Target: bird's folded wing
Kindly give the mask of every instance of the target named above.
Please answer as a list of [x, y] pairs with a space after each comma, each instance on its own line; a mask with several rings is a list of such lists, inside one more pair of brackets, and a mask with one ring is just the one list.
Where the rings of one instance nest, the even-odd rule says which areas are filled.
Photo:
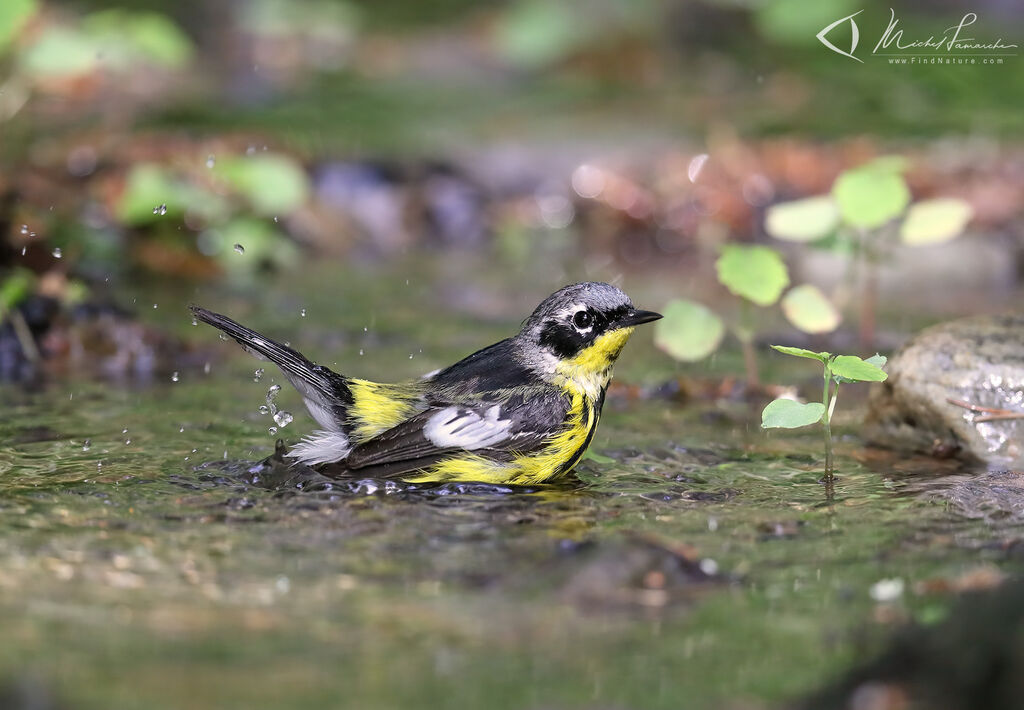
[[538, 448], [559, 431], [564, 422], [567, 409], [565, 400], [556, 393], [545, 393], [534, 396], [515, 396], [500, 402], [488, 401], [465, 404], [436, 405], [383, 432], [352, 449], [344, 464], [350, 471], [385, 466], [389, 475], [411, 471], [428, 466], [447, 456], [461, 452], [470, 452], [498, 460], [509, 460], [513, 454], [527, 453]]

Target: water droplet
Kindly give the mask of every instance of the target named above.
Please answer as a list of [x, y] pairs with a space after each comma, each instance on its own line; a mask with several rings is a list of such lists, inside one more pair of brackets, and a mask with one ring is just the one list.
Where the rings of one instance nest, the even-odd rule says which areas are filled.
[[62, 258], [62, 249], [58, 247], [52, 250], [52, 254], [55, 258], [59, 259]]
[[277, 434], [277, 427], [273, 426], [272, 426], [268, 428], [268, 433], [272, 436]]
[[20, 229], [20, 233], [23, 235], [28, 235], [29, 231], [27, 224], [23, 224]]
[[83, 443], [82, 450], [84, 451], [88, 451], [91, 447], [91, 439], [85, 439]]
[[278, 216], [275, 215], [273, 218], [273, 221], [276, 223], [278, 223], [279, 219]]
[[194, 315], [191, 322], [192, 326], [197, 326], [198, 324], [198, 320]]
[[209, 374], [211, 370], [211, 363], [207, 361], [204, 365], [204, 374]]
[[285, 427], [293, 421], [293, 416], [290, 412], [284, 411], [279, 411], [273, 417], [278, 426]]
[[156, 303], [153, 304], [153, 309], [157, 309], [158, 308], [158, 304]]
[[254, 145], [249, 145], [246, 150], [246, 154], [249, 155], [254, 155], [256, 151], [256, 146]]
[[179, 433], [184, 433], [185, 429], [184, 425], [179, 428]]
[[362, 349], [359, 350], [359, 355], [362, 356], [364, 355], [364, 350]]
[[266, 404], [271, 415], [275, 415], [278, 410], [274, 401], [281, 389], [280, 385], [275, 384], [269, 388], [266, 397]]
[[245, 250], [244, 246], [238, 243], [236, 243], [233, 247], [234, 251], [240, 254], [244, 254]]
[[410, 360], [413, 359], [414, 355], [415, 354], [411, 353], [410, 352], [409, 357]]
[[213, 154], [209, 154], [207, 158], [205, 163], [207, 168], [212, 169], [215, 165], [215, 157]]
[[259, 368], [254, 371], [254, 381], [259, 383], [264, 374], [264, 368]]
[[268, 414], [270, 410], [269, 409], [266, 405], [260, 405], [258, 408], [259, 413], [264, 415]]
[[710, 155], [703, 153], [694, 156], [688, 164], [687, 175], [691, 183], [695, 183], [698, 179]]
[[167, 206], [165, 203], [157, 206], [153, 208], [152, 213], [156, 215], [162, 216], [166, 215], [167, 211]]
[[122, 431], [122, 434], [126, 434], [128, 433], [128, 429], [126, 428], [125, 427]]
[[27, 247], [25, 246], [23, 246], [21, 250], [21, 255], [24, 256], [25, 256], [27, 251]]
[[126, 439], [124, 443], [126, 444], [124, 445], [130, 445], [131, 443], [131, 439]]
[[171, 381], [174, 382], [178, 382], [180, 378], [179, 373], [180, 372], [176, 371], [172, 373], [171, 377]]
[[307, 313], [306, 309], [304, 308], [303, 307], [300, 311], [300, 316], [304, 318], [306, 317]]

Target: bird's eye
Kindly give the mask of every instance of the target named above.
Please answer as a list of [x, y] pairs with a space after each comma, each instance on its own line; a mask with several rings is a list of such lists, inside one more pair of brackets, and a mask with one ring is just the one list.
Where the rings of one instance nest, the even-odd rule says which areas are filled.
[[594, 319], [592, 314], [588, 311], [579, 311], [573, 315], [573, 323], [576, 328], [580, 330], [584, 330], [589, 328], [592, 326]]

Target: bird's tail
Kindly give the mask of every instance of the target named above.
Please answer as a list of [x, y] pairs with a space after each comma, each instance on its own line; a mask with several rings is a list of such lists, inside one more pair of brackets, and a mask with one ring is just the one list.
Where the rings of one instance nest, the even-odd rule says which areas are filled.
[[346, 409], [352, 402], [352, 395], [345, 377], [323, 366], [317, 365], [295, 350], [268, 338], [244, 326], [225, 316], [191, 304], [190, 309], [196, 318], [222, 331], [258, 357], [271, 361], [281, 369], [289, 380], [303, 396], [310, 411], [321, 425], [331, 429], [337, 429]]

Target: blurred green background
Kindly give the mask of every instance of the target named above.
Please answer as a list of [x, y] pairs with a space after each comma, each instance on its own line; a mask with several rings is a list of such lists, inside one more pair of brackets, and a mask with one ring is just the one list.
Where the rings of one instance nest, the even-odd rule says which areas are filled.
[[[279, 433], [257, 409], [275, 376], [189, 324], [189, 301], [224, 311], [346, 373], [385, 380], [417, 376], [509, 334], [542, 297], [574, 279], [616, 281], [645, 309], [686, 297], [707, 307], [674, 307], [710, 325], [719, 314], [749, 350], [777, 342], [865, 355], [889, 351], [922, 326], [951, 316], [1020, 307], [1024, 277], [1024, 73], [1016, 47], [998, 64], [896, 64], [870, 54], [894, 11], [908, 39], [942, 35], [972, 12], [971, 36], [1024, 45], [1024, 6], [1014, 0], [761, 0], [376, 0], [141, 0], [123, 2], [0, 0], [0, 629], [0, 707], [304, 707], [765, 708], [803, 694], [876, 648], [891, 624], [941, 619], [949, 599], [928, 592], [984, 563], [1012, 569], [1017, 529], [954, 515], [920, 492], [929, 477], [971, 475], [953, 464], [864, 450], [857, 436], [858, 396], [845, 394], [837, 424], [837, 498], [823, 499], [818, 433], [765, 436], [753, 402], [784, 390], [821, 391], [821, 375], [764, 355], [760, 389], [734, 338], [693, 355], [691, 331], [662, 347], [688, 364], [673, 361], [639, 330], [623, 357], [594, 449], [575, 483], [538, 492], [388, 490], [360, 483], [323, 492], [260, 487], [237, 461], [267, 456], [277, 434], [292, 442], [312, 426], [304, 416]], [[787, 284], [816, 285], [828, 299], [823, 327], [797, 327], [789, 308], [753, 307], [716, 274], [716, 259], [740, 246], [775, 249], [772, 306]], [[883, 217], [869, 228], [839, 215], [829, 197], [770, 225], [773, 207], [830, 192], [841, 174], [856, 187], [852, 202]], [[955, 229], [904, 230], [892, 215], [938, 197]], [[826, 49], [815, 34], [858, 10], [858, 61]], [[907, 580], [907, 602], [880, 603], [871, 590], [890, 579]], [[841, 49], [853, 42], [850, 23], [827, 35]], [[283, 391], [280, 406], [301, 411], [296, 394]]]

